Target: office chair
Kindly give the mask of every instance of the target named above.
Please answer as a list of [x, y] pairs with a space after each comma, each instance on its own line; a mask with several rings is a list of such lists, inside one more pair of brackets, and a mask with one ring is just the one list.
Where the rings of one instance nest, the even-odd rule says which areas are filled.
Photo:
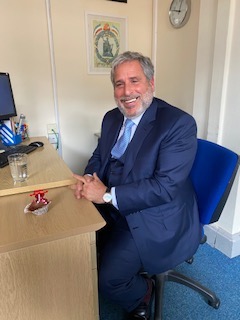
[[[230, 150], [214, 143], [202, 139], [198, 139], [198, 148], [195, 160], [190, 175], [196, 194], [198, 204], [200, 219], [202, 225], [207, 225], [217, 221], [219, 218], [226, 202], [237, 172], [239, 164], [239, 156]], [[166, 281], [171, 281], [179, 283], [191, 288], [199, 293], [207, 300], [208, 304], [214, 308], [219, 309], [220, 301], [215, 293], [194, 280], [183, 275], [173, 270], [169, 270], [160, 274], [154, 275], [155, 283], [155, 305], [154, 320], [162, 320], [162, 314], [164, 286]], [[204, 236], [201, 243], [206, 241], [206, 236]], [[192, 263], [191, 259], [187, 262]]]

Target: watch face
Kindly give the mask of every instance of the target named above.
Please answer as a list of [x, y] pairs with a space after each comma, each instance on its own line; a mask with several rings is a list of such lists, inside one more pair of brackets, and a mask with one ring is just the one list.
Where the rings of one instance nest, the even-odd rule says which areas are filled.
[[189, 19], [190, 15], [191, 7], [191, 0], [173, 0], [170, 7], [169, 14], [169, 18], [171, 23], [173, 27], [178, 28], [179, 28], [185, 25]]
[[109, 193], [105, 193], [103, 196], [103, 200], [107, 203], [111, 202], [112, 198], [112, 195]]

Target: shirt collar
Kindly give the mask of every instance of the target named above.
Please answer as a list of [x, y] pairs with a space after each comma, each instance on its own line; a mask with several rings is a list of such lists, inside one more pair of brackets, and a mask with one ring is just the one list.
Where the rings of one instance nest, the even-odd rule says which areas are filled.
[[[138, 125], [144, 113], [143, 113], [138, 116], [132, 119], [131, 119], [137, 127], [137, 125]], [[125, 116], [124, 119], [124, 125], [125, 123], [127, 118]]]

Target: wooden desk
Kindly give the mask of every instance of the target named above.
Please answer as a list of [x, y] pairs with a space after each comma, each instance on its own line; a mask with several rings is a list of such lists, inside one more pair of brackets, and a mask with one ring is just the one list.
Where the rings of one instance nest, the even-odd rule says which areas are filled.
[[52, 201], [47, 214], [40, 216], [36, 216], [30, 213], [25, 215], [22, 210], [32, 200], [28, 193], [22, 193], [0, 197], [0, 320], [98, 320], [97, 268], [96, 260], [95, 231], [103, 227], [105, 222], [91, 202], [84, 200], [76, 200], [70, 187], [50, 188], [46, 198]]
[[26, 141], [25, 143], [28, 144], [33, 141], [40, 141], [44, 142], [44, 146], [37, 149], [29, 154], [28, 155], [28, 167], [29, 177], [26, 182], [14, 184], [13, 180], [11, 177], [9, 165], [0, 169], [0, 196], [10, 195], [32, 191], [34, 190], [48, 188], [46, 189], [53, 188], [63, 186], [70, 185], [74, 183], [71, 170], [67, 166], [55, 150], [53, 146], [49, 143], [47, 137], [37, 137]]

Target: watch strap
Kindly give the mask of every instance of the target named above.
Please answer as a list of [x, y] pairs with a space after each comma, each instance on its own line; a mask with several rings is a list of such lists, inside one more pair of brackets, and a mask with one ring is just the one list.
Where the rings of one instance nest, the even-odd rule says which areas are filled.
[[107, 187], [106, 192], [107, 193], [111, 193], [111, 187]]

